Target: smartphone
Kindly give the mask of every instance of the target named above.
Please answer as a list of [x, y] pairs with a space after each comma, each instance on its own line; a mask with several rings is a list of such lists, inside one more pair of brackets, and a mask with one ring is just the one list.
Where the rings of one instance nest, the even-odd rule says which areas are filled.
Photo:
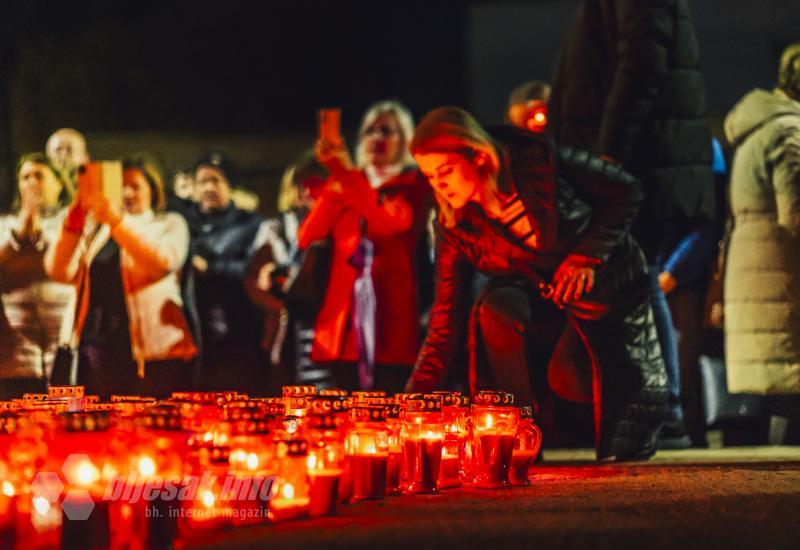
[[335, 144], [340, 144], [344, 142], [341, 134], [341, 109], [337, 108], [324, 108], [319, 110], [318, 115], [318, 135], [320, 140]]
[[78, 188], [80, 193], [88, 195], [95, 193], [102, 193], [108, 200], [112, 204], [120, 208], [122, 207], [122, 199], [123, 177], [122, 163], [118, 161], [102, 161], [100, 162], [92, 162], [82, 165], [78, 172]]

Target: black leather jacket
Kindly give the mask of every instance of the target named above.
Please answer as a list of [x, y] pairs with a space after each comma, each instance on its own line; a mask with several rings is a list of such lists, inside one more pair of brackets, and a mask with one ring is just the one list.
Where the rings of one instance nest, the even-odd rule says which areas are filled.
[[[568, 254], [579, 254], [597, 259], [595, 287], [584, 299], [607, 305], [608, 314], [597, 322], [570, 317], [570, 325], [584, 335], [583, 341], [598, 365], [593, 370], [602, 399], [597, 395], [596, 419], [599, 433], [598, 456], [652, 451], [662, 417], [666, 394], [664, 369], [650, 308], [644, 255], [628, 233], [642, 199], [640, 182], [617, 166], [574, 149], [555, 149], [551, 143], [528, 132], [504, 127], [490, 132], [506, 153], [499, 183], [502, 192], [517, 190], [533, 227], [539, 232], [537, 251], [520, 245], [503, 227], [488, 218], [479, 207], [470, 204], [460, 211], [457, 226], [447, 229], [437, 223], [436, 292], [427, 338], [419, 355], [410, 386], [413, 391], [430, 391], [440, 386], [459, 348], [464, 346], [470, 323], [471, 295], [468, 274], [472, 267], [492, 277], [520, 276], [520, 263], [531, 268], [547, 281]], [[470, 349], [477, 337], [469, 330]], [[474, 374], [474, 357], [469, 367]]]
[[198, 309], [201, 321], [204, 345], [213, 346], [215, 342], [230, 341], [245, 341], [258, 344], [258, 319], [256, 310], [246, 294], [244, 280], [248, 264], [256, 246], [256, 239], [262, 220], [256, 215], [240, 209], [231, 204], [225, 210], [204, 214], [195, 206], [185, 213], [191, 231], [190, 258], [196, 254], [208, 261], [208, 269], [204, 274], [194, 273]]
[[[557, 151], [550, 142], [526, 131], [506, 126], [490, 129], [492, 136], [505, 150], [505, 181], [498, 184], [507, 192], [512, 184], [523, 201], [533, 226], [539, 231], [540, 250], [534, 251], [523, 248], [510, 239], [474, 205], [469, 205], [460, 212], [460, 220], [456, 227], [444, 228], [437, 221], [436, 294], [430, 315], [428, 335], [418, 358], [413, 380], [415, 391], [430, 391], [440, 384], [453, 359], [466, 326], [471, 304], [468, 273], [471, 266], [490, 276], [515, 275], [514, 263], [526, 263], [547, 279], [569, 253], [585, 255], [602, 261], [598, 269], [602, 271], [612, 254], [630, 256], [628, 248], [635, 247], [628, 237], [629, 227], [635, 217], [642, 197], [638, 180], [620, 168], [584, 152], [563, 148]], [[596, 292], [611, 293], [624, 282], [618, 281], [611, 290], [596, 284]], [[642, 264], [635, 267], [635, 272], [644, 273]], [[615, 251], [624, 246], [626, 251]]]

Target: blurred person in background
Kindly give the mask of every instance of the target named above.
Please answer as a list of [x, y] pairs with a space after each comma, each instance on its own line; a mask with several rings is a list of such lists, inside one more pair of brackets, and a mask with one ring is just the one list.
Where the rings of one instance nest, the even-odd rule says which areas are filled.
[[411, 371], [418, 347], [419, 275], [420, 263], [428, 258], [426, 249], [421, 248], [432, 200], [430, 189], [416, 167], [408, 148], [413, 135], [413, 120], [408, 109], [397, 101], [379, 101], [368, 108], [360, 123], [354, 167], [343, 143], [317, 142], [317, 158], [332, 174], [299, 230], [299, 248], [305, 249], [318, 240], [331, 238], [333, 251], [329, 278], [323, 303], [316, 318], [312, 360], [331, 368], [336, 386], [347, 390], [370, 389], [401, 391]]
[[83, 178], [56, 239], [45, 257], [45, 269], [53, 280], [74, 284], [78, 296], [73, 319], [66, 320], [72, 346], [78, 350], [78, 384], [86, 386], [87, 393], [99, 395], [104, 400], [113, 394], [143, 394], [164, 397], [185, 386], [189, 377], [189, 361], [196, 355], [197, 350], [182, 310], [179, 275], [189, 250], [189, 232], [185, 220], [177, 214], [164, 212], [165, 198], [162, 176], [154, 165], [143, 159], [128, 159], [123, 162], [122, 207], [117, 206]]
[[222, 154], [215, 153], [199, 158], [195, 165], [194, 175], [199, 197], [198, 202], [190, 207], [186, 214], [191, 236], [190, 262], [194, 275], [195, 291], [201, 327], [202, 353], [199, 386], [209, 390], [227, 390], [266, 387], [268, 372], [260, 358], [261, 318], [258, 310], [248, 297], [244, 284], [246, 272], [252, 256], [264, 241], [266, 229], [260, 217], [237, 207], [232, 200], [232, 194], [237, 182], [235, 167]]
[[722, 357], [721, 319], [712, 319], [720, 311], [706, 294], [717, 290], [709, 286], [712, 277], [718, 277], [718, 256], [728, 213], [727, 204], [728, 173], [727, 164], [722, 147], [718, 140], [712, 139], [713, 157], [712, 171], [715, 178], [716, 216], [685, 236], [668, 256], [658, 278], [660, 287], [667, 298], [676, 332], [680, 366], [681, 393], [686, 425], [693, 447], [707, 447], [705, 419], [703, 410], [702, 389], [698, 361], [701, 354]]
[[[744, 96], [725, 118], [725, 135], [735, 149], [731, 173], [730, 198], [734, 224], [728, 251], [724, 289], [725, 352], [728, 390], [732, 393], [752, 393], [770, 396], [776, 407], [774, 413], [800, 420], [800, 267], [800, 42], [787, 47], [780, 59], [777, 86], [774, 90], [755, 89]], [[795, 423], [791, 442], [800, 442]]]
[[0, 399], [19, 397], [26, 392], [40, 393], [44, 391], [59, 341], [60, 329], [75, 292], [72, 286], [48, 280], [44, 270], [44, 255], [58, 233], [64, 218], [67, 192], [57, 170], [43, 153], [32, 153], [21, 157], [17, 167], [17, 196], [15, 200], [16, 214], [0, 217]]
[[45, 149], [47, 156], [52, 164], [59, 172], [70, 194], [74, 193], [77, 187], [77, 170], [80, 165], [89, 162], [90, 158], [86, 140], [82, 133], [72, 128], [61, 128], [53, 133], [47, 140]]
[[676, 337], [669, 308], [658, 281], [666, 256], [688, 232], [714, 217], [714, 189], [711, 168], [711, 136], [706, 117], [706, 100], [695, 31], [690, 17], [688, 1], [583, 0], [559, 55], [550, 102], [550, 128], [557, 143], [586, 150], [611, 161], [620, 163], [644, 183], [644, 202], [631, 233], [643, 249], [649, 262], [652, 301], [663, 355], [666, 363], [670, 394], [668, 414], [659, 439], [662, 448], [682, 448], [691, 445], [683, 420], [680, 392], [680, 373]]
[[550, 85], [544, 82], [536, 80], [530, 80], [516, 87], [510, 94], [505, 115], [506, 121], [515, 126], [527, 129], [536, 133], [542, 133], [546, 131], [548, 122], [548, 103], [551, 91]]
[[288, 166], [282, 176], [277, 201], [278, 217], [266, 221], [267, 230], [264, 243], [254, 255], [247, 272], [246, 287], [251, 298], [264, 311], [262, 345], [273, 372], [271, 384], [276, 391], [280, 391], [280, 386], [293, 384], [314, 385], [321, 389], [333, 386], [330, 370], [313, 362], [311, 358], [314, 330], [314, 315], [303, 307], [287, 302], [286, 290], [289, 282], [301, 267], [305, 254], [298, 246], [298, 228], [310, 210], [329, 174], [316, 160], [313, 151], [309, 150]]

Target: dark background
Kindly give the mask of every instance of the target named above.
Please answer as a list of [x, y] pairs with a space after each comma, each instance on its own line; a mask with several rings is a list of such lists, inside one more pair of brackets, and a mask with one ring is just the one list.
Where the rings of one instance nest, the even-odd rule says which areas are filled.
[[[486, 123], [500, 120], [509, 89], [528, 78], [548, 79], [577, 0], [407, 2], [242, 2], [72, 1], [21, 0], [4, 2], [0, 32], [0, 179], [3, 185], [0, 205], [7, 205], [13, 188], [13, 164], [20, 153], [43, 149], [47, 136], [58, 127], [72, 126], [86, 133], [94, 158], [113, 158], [144, 150], [158, 154], [168, 170], [180, 169], [206, 150], [222, 150], [242, 168], [244, 184], [263, 196], [262, 211], [270, 211], [282, 167], [312, 141], [317, 107], [342, 106], [346, 131], [352, 136], [362, 111], [374, 100], [392, 97], [403, 99], [418, 118], [437, 104], [458, 104], [471, 110]], [[795, 0], [699, 0], [692, 3], [704, 63], [712, 122], [717, 127], [722, 116], [743, 93], [755, 86], [772, 87], [780, 49], [800, 38], [800, 3]]]

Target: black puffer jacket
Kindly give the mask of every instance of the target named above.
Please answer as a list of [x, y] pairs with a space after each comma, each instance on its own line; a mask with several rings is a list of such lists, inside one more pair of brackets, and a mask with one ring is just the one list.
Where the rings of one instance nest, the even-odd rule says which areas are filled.
[[696, 36], [690, 19], [687, 0], [584, 0], [561, 51], [554, 80], [550, 104], [551, 128], [558, 143], [615, 158], [644, 182], [645, 202], [632, 232], [650, 257], [661, 247], [672, 243], [660, 243], [664, 220], [690, 220], [712, 217], [714, 212], [711, 137], [706, 120], [706, 104]]
[[[616, 166], [572, 149], [563, 149], [557, 153], [550, 143], [526, 131], [506, 127], [489, 130], [505, 151], [505, 171], [499, 185], [502, 191], [516, 190], [523, 202], [531, 224], [539, 233], [540, 248], [535, 252], [524, 248], [473, 204], [461, 209], [459, 223], [451, 229], [437, 224], [436, 293], [430, 316], [429, 332], [418, 359], [410, 386], [415, 391], [430, 391], [441, 385], [458, 349], [464, 346], [470, 315], [469, 266], [493, 277], [519, 276], [521, 264], [533, 269], [546, 280], [570, 252], [600, 259], [594, 288], [585, 299], [607, 305], [608, 313], [599, 320], [586, 320], [570, 314], [568, 329], [578, 331], [588, 348], [593, 367], [595, 415], [598, 457], [649, 454], [654, 450], [655, 434], [662, 421], [666, 399], [666, 377], [649, 302], [644, 256], [627, 231], [641, 202], [640, 182]], [[472, 383], [476, 385], [475, 364], [471, 364]]]
[[257, 346], [259, 341], [259, 327], [257, 310], [247, 296], [244, 285], [244, 279], [262, 221], [258, 216], [240, 209], [231, 204], [222, 211], [206, 214], [200, 213], [196, 206], [185, 214], [191, 231], [190, 258], [196, 254], [207, 260], [209, 269], [203, 274], [196, 273], [194, 278], [198, 310], [200, 315], [204, 344], [208, 348], [223, 343], [237, 342], [250, 346]]

